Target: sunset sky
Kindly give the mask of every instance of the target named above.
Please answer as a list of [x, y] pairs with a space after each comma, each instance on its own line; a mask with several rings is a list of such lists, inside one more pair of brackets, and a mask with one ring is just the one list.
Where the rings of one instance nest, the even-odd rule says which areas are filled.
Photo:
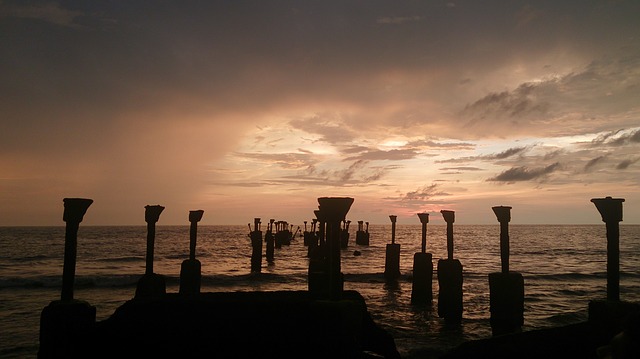
[[640, 1], [473, 1], [137, 1], [0, 1], [0, 225], [62, 225], [63, 197], [93, 198], [82, 225], [144, 225], [144, 206], [159, 204], [166, 207], [157, 224], [188, 224], [188, 210], [205, 210], [201, 224], [246, 224], [258, 217], [300, 224], [313, 218], [319, 196], [349, 196], [355, 199], [346, 219], [388, 225], [390, 213], [398, 216], [398, 224], [419, 224], [417, 212], [431, 212], [431, 223], [443, 223], [440, 209], [456, 210], [456, 224], [497, 224], [491, 206], [512, 205], [512, 224], [602, 224], [591, 198], [610, 196], [624, 199], [624, 224], [640, 224]]

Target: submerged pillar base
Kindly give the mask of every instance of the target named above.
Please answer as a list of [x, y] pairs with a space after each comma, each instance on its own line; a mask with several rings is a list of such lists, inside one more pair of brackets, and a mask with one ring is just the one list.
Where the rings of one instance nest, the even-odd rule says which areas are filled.
[[137, 286], [135, 294], [135, 299], [144, 298], [148, 298], [160, 296], [166, 294], [166, 280], [164, 276], [159, 274], [153, 273], [143, 275], [139, 280]]
[[384, 277], [388, 280], [392, 280], [397, 279], [400, 275], [400, 244], [393, 243], [391, 244], [387, 244], [386, 247], [385, 268]]
[[498, 272], [489, 274], [490, 294], [490, 309], [491, 315], [490, 319], [493, 335], [498, 335], [517, 332], [520, 332], [524, 321], [524, 282], [523, 277], [520, 273], [514, 272]]
[[442, 259], [438, 261], [438, 271], [437, 271], [439, 287], [438, 302], [438, 316], [451, 323], [460, 323], [462, 318], [463, 306], [463, 267], [458, 259]]
[[199, 260], [195, 259], [189, 259], [182, 262], [181, 266], [180, 279], [180, 286], [179, 293], [184, 294], [196, 294], [200, 293], [201, 283], [201, 264]]
[[412, 289], [411, 296], [411, 304], [431, 304], [433, 299], [432, 286], [433, 272], [432, 253], [421, 253], [414, 253]]
[[73, 300], [69, 301], [53, 301], [42, 310], [40, 321], [40, 344], [37, 357], [40, 359], [55, 358], [69, 358], [78, 356], [75, 351], [78, 341], [82, 341], [84, 337], [88, 333], [94, 328], [96, 321], [96, 308], [87, 302], [78, 300]]

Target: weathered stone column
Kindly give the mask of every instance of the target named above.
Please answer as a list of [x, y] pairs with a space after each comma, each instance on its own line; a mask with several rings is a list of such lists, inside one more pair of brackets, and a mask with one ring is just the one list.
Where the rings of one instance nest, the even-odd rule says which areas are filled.
[[274, 256], [275, 240], [273, 232], [273, 225], [275, 221], [274, 219], [270, 219], [269, 223], [267, 225], [267, 230], [265, 234], [266, 252], [266, 257], [268, 264], [273, 264], [274, 262]]
[[74, 299], [74, 285], [77, 248], [77, 235], [79, 227], [88, 208], [94, 201], [90, 199], [76, 198], [65, 198], [63, 219], [66, 223], [62, 287], [60, 300], [52, 301], [42, 310], [40, 320], [39, 347], [37, 357], [41, 359], [75, 357], [79, 355], [73, 351], [77, 348], [82, 334], [93, 329], [96, 321], [96, 309], [87, 302]]
[[508, 333], [520, 331], [524, 321], [524, 280], [520, 273], [509, 271], [509, 242], [508, 225], [511, 218], [510, 213], [511, 207], [505, 206], [497, 206], [492, 208], [500, 224], [500, 240], [501, 264], [502, 272], [489, 273], [490, 295], [490, 306], [491, 316], [490, 321], [492, 329], [494, 335], [498, 335]]
[[411, 304], [431, 304], [433, 298], [432, 291], [432, 280], [433, 272], [432, 253], [426, 253], [426, 244], [427, 224], [429, 221], [429, 213], [417, 213], [418, 216], [422, 225], [422, 235], [421, 252], [414, 254], [411, 300]]
[[326, 218], [327, 234], [328, 266], [329, 298], [333, 300], [337, 300], [341, 299], [343, 286], [343, 282], [341, 270], [340, 256], [341, 240], [341, 231], [340, 224], [345, 218], [354, 200], [353, 198], [345, 197], [318, 197], [319, 208]]
[[61, 300], [66, 301], [73, 300], [74, 283], [77, 254], [77, 234], [84, 215], [89, 207], [94, 201], [90, 199], [76, 198], [66, 198], [63, 200], [64, 206], [64, 210], [63, 219], [66, 223], [65, 236], [65, 246], [63, 268], [62, 288], [61, 295]]
[[368, 227], [366, 232], [364, 229], [364, 221], [358, 221], [358, 229], [356, 233], [356, 244], [361, 245], [369, 245], [369, 238]]
[[440, 259], [438, 262], [438, 281], [439, 285], [438, 306], [438, 316], [444, 318], [449, 324], [457, 324], [461, 322], [463, 307], [463, 292], [462, 287], [463, 281], [462, 266], [459, 260], [453, 258], [453, 224], [455, 220], [455, 212], [447, 210], [440, 210], [447, 225], [447, 250], [448, 254], [447, 259]]
[[620, 300], [620, 273], [619, 269], [620, 257], [620, 251], [619, 247], [620, 239], [619, 222], [623, 221], [623, 212], [622, 203], [626, 200], [621, 198], [613, 198], [609, 196], [604, 198], [594, 198], [590, 200], [596, 207], [606, 225], [607, 253], [607, 291], [606, 300], [591, 300], [588, 307], [589, 321], [603, 336], [612, 337], [620, 337], [621, 332], [633, 336], [632, 332], [638, 331], [632, 327], [637, 326], [638, 303]]
[[315, 222], [318, 226], [318, 245], [314, 247], [309, 245], [308, 290], [317, 298], [325, 297], [329, 297], [328, 282], [328, 267], [326, 255], [326, 247], [324, 238], [326, 218], [323, 212], [319, 209], [314, 211], [317, 221]]
[[620, 301], [619, 286], [620, 277], [619, 266], [619, 258], [620, 254], [619, 245], [619, 224], [622, 220], [623, 215], [622, 204], [625, 200], [621, 198], [605, 197], [607, 198], [595, 198], [590, 200], [596, 207], [606, 225], [607, 251], [607, 300], [616, 301]]
[[166, 280], [164, 276], [155, 273], [153, 268], [154, 260], [155, 232], [155, 227], [160, 215], [165, 207], [158, 205], [147, 205], [145, 208], [145, 220], [147, 224], [147, 233], [146, 262], [145, 273], [138, 282], [135, 295], [136, 298], [151, 297], [166, 294]]
[[395, 235], [397, 215], [390, 215], [389, 217], [391, 221], [392, 225], [392, 243], [386, 245], [385, 268], [384, 276], [388, 280], [393, 280], [397, 279], [400, 275], [400, 244], [395, 244]]
[[195, 252], [196, 252], [197, 230], [197, 224], [202, 218], [204, 211], [202, 210], [194, 210], [189, 212], [190, 230], [190, 251], [189, 258], [181, 263], [180, 286], [179, 292], [182, 294], [195, 294], [200, 293], [201, 281], [201, 265], [200, 261], [196, 259]]
[[261, 218], [254, 218], [254, 230], [250, 233], [250, 237], [252, 246], [251, 267], [251, 272], [261, 272], [262, 252], [262, 231], [260, 230]]

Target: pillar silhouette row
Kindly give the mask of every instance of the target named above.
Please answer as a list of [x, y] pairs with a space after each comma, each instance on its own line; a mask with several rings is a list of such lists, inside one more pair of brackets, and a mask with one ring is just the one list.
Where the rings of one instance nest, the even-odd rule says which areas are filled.
[[[524, 279], [522, 274], [511, 270], [509, 266], [510, 245], [509, 228], [512, 206], [494, 206], [492, 209], [500, 225], [500, 249], [501, 271], [489, 274], [491, 326], [494, 335], [520, 331], [524, 321]], [[438, 315], [450, 322], [460, 322], [463, 310], [463, 297], [462, 286], [463, 282], [462, 265], [453, 255], [453, 224], [455, 220], [455, 211], [442, 210], [441, 213], [447, 225], [447, 258], [438, 260], [438, 282], [440, 290], [438, 296]], [[625, 199], [606, 198], [593, 198], [592, 200], [606, 225], [607, 239], [607, 302], [619, 302], [619, 223], [622, 219], [622, 203]], [[432, 300], [432, 276], [433, 270], [432, 255], [426, 251], [426, 236], [429, 219], [428, 213], [419, 213], [418, 216], [422, 225], [422, 241], [421, 252], [414, 254], [411, 300], [412, 304], [429, 304]], [[395, 242], [395, 228], [397, 216], [389, 215], [392, 224], [391, 244], [387, 244], [384, 275], [387, 280], [396, 280], [400, 275], [399, 265], [400, 253], [400, 244]], [[612, 309], [610, 304], [604, 305], [590, 303], [590, 312], [606, 312], [593, 315], [606, 316]]]
[[[61, 297], [44, 308], [41, 315], [39, 357], [65, 357], [69, 342], [96, 323], [96, 308], [85, 302], [74, 298], [74, 285], [78, 228], [93, 200], [82, 198], [65, 198], [63, 219], [66, 224]], [[315, 211], [318, 227], [318, 251], [310, 258], [309, 273], [309, 291], [317, 297], [340, 301], [343, 287], [340, 258], [342, 224], [353, 202], [353, 198], [343, 197], [322, 197], [318, 199], [319, 209]], [[512, 271], [509, 266], [509, 223], [511, 219], [511, 206], [497, 206], [492, 208], [500, 225], [500, 246], [501, 272], [489, 273], [491, 325], [494, 335], [520, 330], [524, 317], [524, 279], [520, 273]], [[605, 320], [619, 313], [624, 303], [620, 302], [619, 283], [619, 224], [622, 220], [622, 204], [625, 199], [607, 197], [591, 199], [606, 225], [607, 243], [607, 302], [590, 302], [588, 318], [599, 318]], [[453, 256], [453, 234], [454, 212], [442, 210], [442, 214], [447, 224], [447, 258], [438, 261], [438, 278], [440, 289], [438, 314], [446, 319], [459, 320], [462, 315], [462, 265]], [[164, 277], [154, 273], [155, 227], [164, 208], [159, 205], [145, 206], [145, 220], [147, 224], [147, 241], [145, 271], [136, 288], [136, 297], [152, 297], [166, 293]], [[412, 302], [430, 302], [432, 295], [430, 286], [433, 268], [432, 257], [427, 251], [426, 232], [429, 214], [418, 214], [423, 230], [421, 251], [414, 256], [414, 283], [412, 293]], [[200, 293], [200, 263], [196, 258], [197, 224], [203, 216], [203, 210], [189, 211], [190, 231], [189, 258], [182, 263], [180, 279], [180, 293], [189, 295]], [[400, 244], [395, 242], [396, 216], [391, 214], [392, 230], [392, 239], [386, 250], [385, 277], [395, 279], [400, 275], [399, 264]], [[260, 218], [255, 218], [253, 233], [259, 233], [261, 239]], [[271, 221], [267, 232], [271, 231], [275, 222]]]

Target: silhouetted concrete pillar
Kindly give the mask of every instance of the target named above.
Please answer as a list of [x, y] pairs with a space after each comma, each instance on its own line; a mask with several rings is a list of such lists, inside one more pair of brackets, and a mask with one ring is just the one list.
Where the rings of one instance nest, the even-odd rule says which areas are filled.
[[369, 244], [368, 221], [367, 224], [367, 228], [366, 232], [363, 225], [364, 221], [358, 221], [358, 229], [356, 233], [356, 244], [361, 245], [369, 245]]
[[430, 304], [433, 298], [432, 291], [432, 281], [433, 271], [432, 254], [426, 252], [426, 244], [427, 224], [429, 221], [429, 213], [417, 213], [418, 216], [422, 225], [422, 239], [421, 252], [414, 254], [411, 300], [411, 304]]
[[341, 248], [348, 248], [349, 236], [350, 238], [349, 231], [349, 226], [351, 222], [350, 220], [348, 221], [343, 221], [343, 227], [340, 232], [340, 242]]
[[492, 208], [500, 224], [500, 239], [501, 261], [502, 272], [492, 273], [489, 274], [490, 293], [490, 306], [491, 316], [490, 321], [492, 329], [494, 335], [497, 335], [519, 331], [524, 322], [524, 280], [520, 273], [509, 271], [509, 242], [508, 225], [511, 218], [510, 213], [511, 207], [505, 206], [497, 206]]
[[252, 245], [251, 268], [251, 272], [261, 272], [262, 252], [262, 232], [260, 229], [260, 218], [254, 218], [254, 231], [250, 232], [251, 243]]
[[135, 295], [136, 298], [157, 296], [166, 294], [166, 281], [164, 276], [154, 273], [153, 269], [154, 259], [155, 233], [155, 227], [160, 215], [165, 207], [158, 205], [147, 205], [145, 208], [145, 220], [147, 224], [147, 231], [146, 264], [145, 273], [138, 282]]
[[201, 262], [195, 258], [197, 235], [197, 224], [202, 218], [204, 211], [202, 210], [189, 211], [190, 231], [190, 252], [189, 259], [182, 262], [181, 266], [180, 281], [180, 287], [179, 292], [182, 294], [195, 294], [200, 293], [201, 281]]
[[77, 236], [79, 225], [82, 221], [87, 209], [94, 201], [90, 199], [76, 198], [67, 198], [63, 199], [64, 209], [63, 219], [66, 223], [65, 236], [65, 246], [63, 268], [63, 276], [62, 283], [61, 300], [66, 301], [73, 300], [73, 292], [77, 254]]
[[93, 329], [96, 321], [96, 309], [87, 302], [74, 299], [73, 293], [77, 248], [77, 235], [79, 227], [88, 208], [94, 201], [90, 199], [76, 198], [65, 198], [63, 219], [66, 223], [65, 236], [65, 247], [63, 267], [63, 276], [61, 296], [61, 300], [53, 301], [42, 310], [40, 320], [38, 359], [77, 357], [78, 353], [73, 352], [78, 346], [78, 342], [83, 334]]
[[275, 220], [270, 218], [270, 222], [267, 226], [267, 230], [265, 234], [266, 252], [266, 258], [268, 263], [270, 264], [274, 263], [274, 254], [275, 240], [273, 232], [273, 225]]
[[623, 215], [622, 204], [625, 200], [620, 198], [605, 197], [607, 198], [595, 198], [590, 200], [594, 204], [601, 215], [603, 221], [606, 225], [607, 249], [607, 299], [611, 301], [620, 301], [619, 286], [620, 277], [619, 268], [619, 258], [620, 254], [619, 245], [619, 224], [622, 220]]
[[329, 299], [336, 300], [341, 299], [343, 287], [343, 280], [341, 270], [340, 248], [341, 232], [340, 223], [345, 220], [346, 215], [355, 199], [348, 197], [318, 197], [319, 208], [326, 218], [327, 233], [328, 264]]
[[619, 266], [620, 254], [619, 245], [620, 241], [619, 234], [619, 224], [623, 219], [623, 211], [622, 204], [625, 199], [609, 197], [591, 199], [602, 217], [602, 221], [606, 223], [607, 251], [607, 293], [606, 300], [590, 300], [588, 310], [588, 320], [603, 336], [612, 337], [619, 335], [623, 331], [630, 333], [635, 323], [637, 329], [638, 304], [634, 302], [621, 301], [620, 296], [620, 277]]
[[391, 221], [392, 225], [392, 243], [386, 245], [385, 268], [384, 276], [388, 280], [393, 280], [397, 279], [400, 275], [400, 244], [395, 244], [395, 235], [397, 215], [390, 215], [389, 217]]
[[325, 248], [326, 249], [324, 237], [326, 219], [324, 214], [320, 209], [313, 211], [317, 218], [318, 230], [318, 246], [314, 248], [310, 247], [309, 258], [308, 281], [308, 289], [316, 298], [329, 297], [328, 280], [328, 267]]
[[455, 212], [447, 210], [440, 210], [447, 225], [447, 249], [448, 255], [447, 259], [440, 259], [438, 262], [438, 281], [439, 285], [438, 306], [438, 315], [451, 324], [457, 324], [461, 321], [463, 309], [463, 292], [462, 287], [463, 281], [462, 266], [459, 260], [453, 258], [453, 224], [455, 220]]

